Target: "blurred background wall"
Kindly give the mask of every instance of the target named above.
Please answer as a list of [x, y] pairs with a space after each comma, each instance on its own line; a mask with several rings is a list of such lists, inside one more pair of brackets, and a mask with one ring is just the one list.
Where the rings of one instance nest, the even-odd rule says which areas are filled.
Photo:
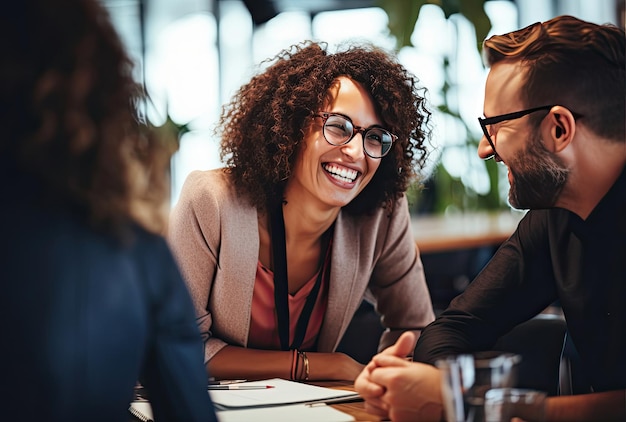
[[[182, 184], [190, 171], [221, 167], [218, 144], [213, 132], [222, 104], [258, 70], [261, 62], [293, 44], [308, 39], [326, 41], [332, 47], [343, 42], [364, 40], [397, 52], [399, 59], [428, 89], [431, 108], [434, 112], [434, 134], [428, 166], [421, 172], [423, 189], [416, 184], [408, 193], [413, 219], [413, 231], [420, 250], [435, 311], [439, 312], [471, 282], [501, 244], [513, 231], [524, 212], [511, 209], [507, 204], [508, 186], [505, 167], [491, 160], [481, 161], [476, 154], [476, 145], [482, 133], [476, 118], [482, 114], [483, 88], [487, 72], [480, 59], [481, 40], [491, 35], [511, 31], [564, 13], [597, 23], [612, 23], [624, 27], [624, 0], [242, 0], [101, 0], [108, 8], [136, 64], [136, 79], [144, 84], [153, 101], [146, 107], [150, 123], [180, 131], [179, 147], [171, 162], [172, 204], [176, 203]], [[355, 320], [356, 327], [365, 322], [368, 333], [378, 320], [370, 305], [364, 302], [363, 315]], [[356, 338], [362, 337], [362, 330], [356, 328]]]
[[422, 81], [429, 91], [429, 99], [435, 113], [433, 138], [429, 165], [422, 173], [426, 190], [410, 192], [412, 211], [416, 213], [449, 213], [480, 210], [500, 210], [509, 208], [506, 202], [508, 186], [504, 172], [492, 159], [485, 163], [477, 157], [475, 147], [481, 133], [476, 117], [482, 115], [483, 86], [486, 73], [480, 58], [480, 42], [488, 35], [505, 32], [562, 14], [567, 14], [598, 23], [608, 22], [624, 26], [624, 0], [441, 0], [437, 1], [419, 0], [103, 0], [137, 64], [137, 79], [144, 83], [152, 99], [148, 107], [148, 117], [155, 125], [174, 124], [184, 127], [178, 151], [172, 159], [172, 204], [176, 203], [184, 178], [193, 170], [221, 167], [217, 141], [212, 132], [222, 104], [258, 69], [257, 65], [292, 44], [308, 39], [327, 41], [331, 46], [350, 40], [365, 40], [398, 52], [400, 61]]

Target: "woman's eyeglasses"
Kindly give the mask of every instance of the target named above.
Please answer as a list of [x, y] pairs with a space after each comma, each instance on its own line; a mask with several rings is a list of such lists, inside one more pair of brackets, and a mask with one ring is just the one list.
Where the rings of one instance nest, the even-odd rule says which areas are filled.
[[397, 136], [385, 129], [376, 126], [367, 128], [360, 127], [353, 124], [349, 117], [339, 114], [326, 112], [322, 112], [314, 115], [323, 119], [323, 134], [326, 141], [333, 146], [341, 146], [350, 142], [358, 132], [362, 136], [364, 152], [371, 158], [382, 158], [389, 152]]

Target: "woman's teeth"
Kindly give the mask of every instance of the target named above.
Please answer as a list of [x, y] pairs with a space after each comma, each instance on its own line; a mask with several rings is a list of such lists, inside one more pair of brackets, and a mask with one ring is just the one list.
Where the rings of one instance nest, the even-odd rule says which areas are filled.
[[355, 181], [359, 173], [355, 170], [343, 168], [340, 168], [334, 165], [330, 164], [324, 165], [324, 169], [329, 173], [335, 178], [340, 181], [348, 183], [351, 183]]

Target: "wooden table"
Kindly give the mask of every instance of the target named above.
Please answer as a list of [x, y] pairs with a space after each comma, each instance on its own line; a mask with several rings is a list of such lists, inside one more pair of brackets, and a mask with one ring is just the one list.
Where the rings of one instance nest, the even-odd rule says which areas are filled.
[[421, 253], [439, 252], [463, 249], [476, 248], [484, 246], [498, 245], [505, 241], [515, 230], [525, 212], [511, 210], [497, 213], [463, 213], [447, 215], [423, 216], [414, 217], [411, 222], [414, 237]]
[[357, 421], [377, 421], [375, 422], [386, 420], [365, 411], [364, 406], [364, 402], [352, 402], [354, 403], [336, 404], [331, 406], [336, 409], [350, 415]]
[[[382, 421], [387, 419], [382, 419], [378, 416], [368, 413], [365, 409], [363, 400], [354, 402], [330, 405], [334, 408], [350, 415], [357, 421]], [[320, 381], [312, 383], [312, 384], [324, 387], [352, 391], [354, 391], [354, 384], [343, 381]]]

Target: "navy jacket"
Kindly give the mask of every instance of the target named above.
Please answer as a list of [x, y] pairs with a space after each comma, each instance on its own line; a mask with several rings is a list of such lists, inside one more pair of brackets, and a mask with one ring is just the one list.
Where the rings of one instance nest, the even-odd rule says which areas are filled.
[[215, 421], [216, 416], [206, 388], [207, 376], [203, 361], [203, 350], [189, 294], [164, 239], [137, 228], [132, 229], [131, 241], [125, 244], [87, 225], [78, 210], [62, 206], [49, 208], [42, 205], [36, 183], [0, 170], [3, 199], [0, 214], [0, 277], [1, 281], [0, 312], [2, 346], [0, 354], [0, 395], [2, 415], [15, 415], [15, 420], [80, 421], [129, 421], [128, 408], [136, 381], [140, 380], [148, 391], [156, 421]]

